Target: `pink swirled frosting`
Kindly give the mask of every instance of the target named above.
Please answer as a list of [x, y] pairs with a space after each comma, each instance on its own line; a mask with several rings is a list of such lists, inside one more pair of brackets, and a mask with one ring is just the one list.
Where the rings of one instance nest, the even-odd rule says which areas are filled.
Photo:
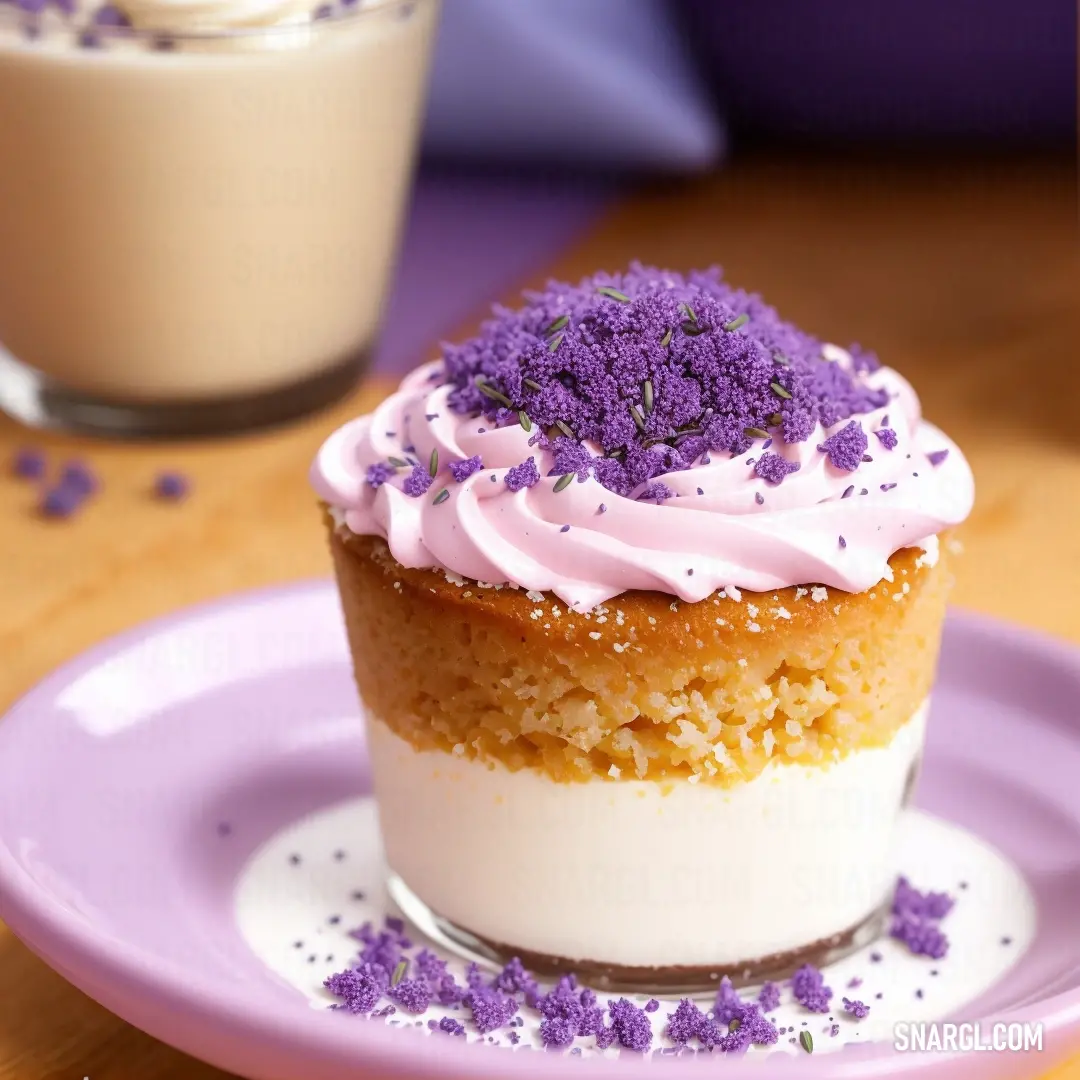
[[[404, 567], [441, 569], [472, 580], [552, 593], [582, 611], [631, 589], [660, 591], [693, 603], [725, 586], [761, 592], [794, 585], [822, 584], [853, 592], [866, 590], [884, 578], [890, 556], [902, 547], [933, 547], [938, 532], [967, 518], [974, 500], [974, 481], [965, 457], [949, 438], [923, 418], [916, 392], [896, 371], [885, 367], [860, 371], [850, 352], [818, 343], [814, 350], [858, 383], [880, 407], [862, 409], [853, 420], [866, 436], [867, 451], [857, 466], [840, 467], [822, 445], [854, 422], [847, 416], [827, 426], [817, 421], [807, 437], [787, 441], [779, 424], [770, 429], [771, 444], [756, 438], [745, 452], [702, 452], [690, 465], [662, 473], [663, 500], [639, 498], [647, 483], [624, 495], [602, 484], [590, 467], [568, 480], [550, 474], [558, 447], [503, 409], [496, 420], [460, 407], [460, 386], [447, 379], [443, 360], [416, 369], [373, 413], [349, 422], [326, 439], [311, 468], [311, 483], [344, 527], [356, 534], [383, 537], [395, 559]], [[754, 469], [766, 451], [799, 468], [772, 482]], [[531, 457], [538, 466], [539, 480], [515, 491], [505, 482], [509, 471]], [[419, 495], [405, 494], [410, 468], [425, 474], [433, 461], [437, 474]], [[479, 456], [483, 467], [458, 482], [448, 466]], [[604, 449], [586, 439], [582, 447], [600, 456]], [[370, 480], [372, 466], [383, 466], [386, 475]], [[389, 461], [410, 463], [408, 468], [384, 467]]]

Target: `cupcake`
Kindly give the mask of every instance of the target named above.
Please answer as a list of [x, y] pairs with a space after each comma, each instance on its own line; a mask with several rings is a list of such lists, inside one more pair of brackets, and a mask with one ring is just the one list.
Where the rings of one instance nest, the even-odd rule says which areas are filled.
[[717, 270], [687, 275], [636, 265], [625, 273], [551, 285], [513, 310], [498, 308], [479, 334], [410, 375], [380, 407], [329, 436], [311, 470], [322, 499], [359, 692], [363, 701], [392, 896], [412, 921], [468, 953], [496, 961], [517, 955], [538, 972], [574, 971], [597, 986], [645, 991], [708, 990], [725, 974], [744, 985], [834, 959], [877, 935], [897, 876], [893, 833], [917, 777], [950, 579], [948, 531], [972, 509], [974, 479], [960, 450], [922, 415], [912, 386], [868, 352], [826, 343], [784, 321], [758, 297], [729, 286]]

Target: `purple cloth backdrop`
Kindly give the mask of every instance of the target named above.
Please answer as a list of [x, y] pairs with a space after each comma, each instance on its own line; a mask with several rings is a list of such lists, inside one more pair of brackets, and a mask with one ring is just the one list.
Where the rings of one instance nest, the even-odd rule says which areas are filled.
[[447, 157], [583, 163], [689, 172], [712, 165], [723, 157], [728, 129], [740, 134], [834, 139], [933, 138], [1069, 143], [1076, 135], [1077, 7], [1073, 0], [631, 0], [445, 0], [424, 146], [430, 154]]
[[380, 345], [376, 352], [375, 370], [397, 376], [435, 355], [432, 348], [440, 337], [451, 334], [463, 321], [483, 312], [494, 298], [505, 297], [540, 267], [550, 263], [562, 248], [593, 221], [608, 200], [609, 188], [567, 181], [549, 182], [494, 176], [464, 177], [426, 174], [420, 178], [414, 194]]

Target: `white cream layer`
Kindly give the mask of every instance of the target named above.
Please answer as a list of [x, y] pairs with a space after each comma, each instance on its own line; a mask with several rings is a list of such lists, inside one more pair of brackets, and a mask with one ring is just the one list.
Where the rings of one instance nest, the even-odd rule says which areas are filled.
[[487, 939], [528, 951], [627, 966], [731, 965], [803, 946], [855, 926], [882, 902], [895, 879], [894, 834], [908, 774], [924, 743], [926, 702], [885, 748], [860, 749], [825, 767], [772, 762], [757, 779], [726, 789], [704, 783], [598, 779], [584, 783], [558, 783], [535, 771], [492, 767], [441, 751], [417, 751], [376, 718], [369, 719], [369, 740], [383, 835], [390, 866], [434, 912]]

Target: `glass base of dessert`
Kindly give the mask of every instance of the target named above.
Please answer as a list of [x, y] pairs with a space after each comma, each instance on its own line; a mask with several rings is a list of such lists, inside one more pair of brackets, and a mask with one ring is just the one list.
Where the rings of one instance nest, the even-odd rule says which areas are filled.
[[746, 961], [734, 968], [729, 965], [676, 965], [668, 967], [627, 966], [537, 953], [485, 939], [433, 912], [396, 873], [389, 872], [386, 884], [389, 896], [407, 922], [428, 939], [464, 959], [490, 970], [499, 971], [516, 958], [538, 978], [555, 981], [572, 971], [582, 984], [600, 991], [641, 995], [691, 996], [712, 999], [725, 976], [735, 989], [785, 980], [806, 963], [818, 968], [834, 963], [878, 940], [885, 933], [891, 914], [892, 894], [864, 920], [846, 931], [799, 948]]
[[69, 388], [20, 363], [0, 348], [0, 411], [30, 427], [112, 438], [143, 439], [191, 438], [243, 433], [287, 423], [328, 407], [350, 395], [370, 366], [370, 350], [362, 348], [330, 368], [271, 389], [209, 397], [159, 401], [101, 396]]
[[415, 372], [372, 415], [352, 421], [327, 438], [311, 470], [321, 496], [357, 684], [365, 709], [373, 781], [393, 897], [413, 924], [458, 951], [495, 964], [517, 957], [539, 974], [574, 972], [591, 986], [637, 992], [709, 993], [725, 975], [741, 986], [784, 977], [803, 964], [827, 964], [878, 935], [897, 881], [896, 827], [917, 781], [951, 576], [945, 533], [971, 511], [974, 479], [958, 448], [923, 417], [911, 385], [856, 346], [845, 350], [796, 329], [759, 299], [725, 285], [717, 272], [689, 276], [638, 266], [527, 296], [521, 310], [500, 309], [479, 335]]

